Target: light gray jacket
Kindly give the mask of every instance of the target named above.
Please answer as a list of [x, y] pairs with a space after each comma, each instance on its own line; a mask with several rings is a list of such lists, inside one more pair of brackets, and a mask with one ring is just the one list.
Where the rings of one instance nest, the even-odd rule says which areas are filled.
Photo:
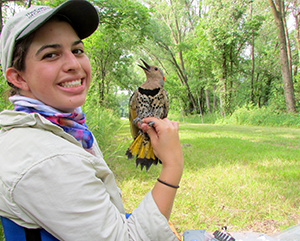
[[93, 144], [92, 154], [83, 149], [79, 142], [60, 128], [38, 114], [30, 114], [12, 111], [2, 111], [0, 115], [0, 124], [1, 128], [0, 139], [0, 215], [11, 219], [19, 225], [29, 228], [43, 228], [61, 240], [140, 240], [177, 240], [169, 226], [167, 220], [160, 212], [153, 199], [151, 191], [146, 195], [137, 208], [133, 210], [129, 219], [125, 219], [125, 213], [119, 190], [115, 182], [114, 175], [108, 167], [97, 144]]

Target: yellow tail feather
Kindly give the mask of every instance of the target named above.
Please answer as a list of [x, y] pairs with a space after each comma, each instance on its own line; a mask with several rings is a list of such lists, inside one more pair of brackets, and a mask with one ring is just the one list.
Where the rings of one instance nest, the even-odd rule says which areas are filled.
[[139, 134], [132, 143], [128, 149], [132, 155], [132, 156], [137, 155], [142, 144], [143, 140], [143, 138], [141, 134]]
[[150, 140], [145, 139], [143, 135], [139, 134], [134, 140], [129, 147], [126, 153], [126, 154], [130, 160], [134, 156], [136, 156], [136, 166], [141, 165], [141, 170], [145, 166], [147, 171], [149, 169], [152, 164], [158, 165], [157, 164], [159, 160], [154, 154], [153, 149]]
[[[150, 141], [147, 142], [142, 144], [140, 148], [140, 150], [137, 156], [137, 158], [143, 159], [146, 158], [151, 155], [150, 151], [152, 150], [153, 153], [153, 149], [149, 147], [152, 147], [151, 143], [150, 142]], [[149, 157], [148, 159], [150, 159]]]

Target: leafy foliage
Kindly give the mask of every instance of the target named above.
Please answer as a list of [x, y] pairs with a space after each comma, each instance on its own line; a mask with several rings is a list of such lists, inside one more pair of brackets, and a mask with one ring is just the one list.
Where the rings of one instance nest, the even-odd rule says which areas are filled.
[[259, 108], [256, 106], [250, 105], [246, 105], [237, 109], [230, 117], [222, 119], [218, 119], [215, 123], [221, 124], [242, 125], [265, 126], [288, 127], [299, 128], [300, 126], [299, 120], [300, 118], [299, 114], [283, 113], [270, 108], [263, 107]]
[[84, 105], [83, 108], [84, 113], [86, 114], [87, 124], [89, 128], [92, 132], [96, 139], [105, 159], [105, 160], [109, 160], [110, 157], [115, 155], [112, 152], [113, 149], [117, 150], [119, 148], [113, 148], [115, 145], [114, 136], [115, 132], [121, 127], [121, 123], [120, 118], [117, 118], [115, 112], [111, 110], [107, 109], [94, 107], [88, 105]]
[[[286, 112], [286, 106], [279, 59], [279, 49], [277, 37], [277, 31], [271, 11], [267, 1], [251, 0], [238, 0], [233, 2], [229, 0], [212, 1], [152, 0], [153, 1], [123, 0], [106, 1], [102, 0], [90, 0], [96, 7], [99, 13], [100, 23], [98, 30], [90, 37], [84, 41], [86, 52], [90, 58], [93, 71], [93, 81], [89, 99], [95, 106], [122, 110], [118, 96], [121, 89], [130, 93], [139, 86], [144, 79], [144, 75], [135, 64], [141, 57], [151, 64], [155, 64], [162, 68], [166, 75], [166, 85], [171, 101], [171, 110], [184, 111], [187, 115], [200, 113], [199, 104], [203, 113], [217, 112], [225, 116], [234, 113], [237, 106], [243, 106], [251, 103], [259, 107], [265, 106], [280, 111]], [[296, 104], [298, 109], [300, 96], [298, 80], [299, 51], [297, 47], [296, 29], [292, 26], [289, 30], [292, 49], [292, 62], [294, 74], [294, 84]], [[12, 5], [4, 4], [4, 16], [16, 12], [18, 4], [28, 8], [29, 0]], [[30, 4], [46, 4], [55, 7], [64, 0], [51, 0], [41, 1], [33, 0]], [[294, 9], [292, 3], [288, 9], [287, 16]]]
[[85, 45], [92, 64], [95, 84], [91, 91], [97, 93], [98, 99], [95, 104], [110, 108], [109, 100], [115, 100], [111, 96], [116, 94], [119, 89], [129, 89], [135, 82], [130, 80], [134, 79], [133, 67], [131, 70], [133, 60], [130, 52], [135, 46], [140, 44], [144, 41], [144, 37], [149, 21], [149, 14], [144, 6], [139, 3], [132, 1], [101, 1], [92, 1], [97, 7], [99, 11], [100, 23], [98, 30], [90, 37], [85, 41]]

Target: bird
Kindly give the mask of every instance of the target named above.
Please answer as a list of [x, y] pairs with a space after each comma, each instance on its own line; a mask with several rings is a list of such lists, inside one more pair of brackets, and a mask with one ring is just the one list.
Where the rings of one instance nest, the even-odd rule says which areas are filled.
[[[146, 81], [143, 83], [134, 91], [129, 100], [129, 117], [131, 133], [133, 140], [126, 152], [128, 159], [132, 159], [135, 155], [136, 159], [136, 167], [141, 166], [141, 172], [145, 166], [147, 172], [152, 164], [156, 165], [162, 162], [155, 156], [149, 135], [138, 128], [138, 122], [142, 123], [142, 119], [148, 117], [155, 117], [161, 119], [166, 118], [169, 110], [169, 100], [167, 91], [164, 89], [165, 77], [163, 71], [159, 67], [152, 65], [148, 65], [143, 59], [139, 59], [143, 62], [144, 66], [139, 64], [137, 65], [142, 68], [146, 76]], [[152, 127], [155, 123], [152, 121], [147, 124]]]

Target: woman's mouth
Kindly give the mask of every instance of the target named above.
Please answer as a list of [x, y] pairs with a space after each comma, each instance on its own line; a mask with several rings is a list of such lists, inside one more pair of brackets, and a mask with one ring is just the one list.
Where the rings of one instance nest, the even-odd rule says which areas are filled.
[[64, 82], [60, 84], [60, 86], [68, 88], [76, 87], [81, 86], [82, 83], [81, 80], [73, 80], [75, 81]]

